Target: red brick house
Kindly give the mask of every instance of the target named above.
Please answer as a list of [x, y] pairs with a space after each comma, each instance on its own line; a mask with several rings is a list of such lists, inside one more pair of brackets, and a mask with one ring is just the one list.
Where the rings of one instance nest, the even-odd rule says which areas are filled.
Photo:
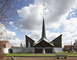
[[66, 52], [71, 52], [73, 48], [73, 45], [65, 45], [63, 49], [64, 52], [68, 51]]
[[9, 53], [9, 48], [11, 48], [11, 43], [8, 41], [0, 41], [0, 46], [3, 50], [4, 53]]

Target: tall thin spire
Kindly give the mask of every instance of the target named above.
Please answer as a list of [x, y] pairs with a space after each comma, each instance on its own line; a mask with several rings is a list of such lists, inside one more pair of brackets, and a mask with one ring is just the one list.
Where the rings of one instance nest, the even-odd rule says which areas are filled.
[[42, 41], [43, 40], [47, 41], [48, 43], [48, 39], [46, 38], [45, 27], [44, 16], [45, 15], [47, 14], [44, 14], [44, 10], [46, 10], [44, 8], [45, 4], [43, 4], [43, 21], [42, 30], [42, 34], [41, 38], [38, 42]]
[[46, 39], [45, 27], [45, 23], [43, 18], [43, 20], [42, 31], [42, 35], [40, 40], [38, 42], [42, 41], [43, 40], [49, 42], [47, 38]]
[[44, 19], [43, 20], [42, 32], [42, 38], [46, 38], [45, 29]]
[[46, 38], [45, 27], [45, 23], [43, 18], [43, 20], [42, 30], [42, 34], [41, 38], [38, 42], [38, 43], [44, 40], [44, 41], [48, 42], [50, 41]]

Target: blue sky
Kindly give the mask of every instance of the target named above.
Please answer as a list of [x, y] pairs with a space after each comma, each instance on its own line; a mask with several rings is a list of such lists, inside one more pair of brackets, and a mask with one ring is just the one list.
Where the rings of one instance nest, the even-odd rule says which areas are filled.
[[[42, 23], [43, 19], [41, 13], [42, 15], [43, 13], [43, 9], [44, 9], [44, 13], [48, 15], [43, 16], [45, 17], [44, 20], [45, 19], [46, 35], [48, 39], [48, 40], [52, 41], [55, 38], [61, 34], [62, 34], [62, 39], [63, 37], [62, 42], [63, 46], [66, 45], [71, 44], [71, 40], [73, 44], [74, 42], [77, 38], [76, 35], [77, 37], [77, 23], [76, 25], [77, 19], [77, 3], [76, 3], [77, 1], [75, 0], [71, 1], [73, 0], [65, 0], [67, 1], [61, 0], [51, 0], [53, 1], [49, 0], [27, 0], [29, 1], [23, 0], [18, 0], [18, 3], [16, 3], [17, 12], [17, 16], [15, 17], [16, 21], [10, 21], [9, 24], [11, 26], [7, 26], [6, 29], [7, 32], [5, 37], [1, 39], [3, 39], [8, 37], [11, 39], [8, 41], [10, 41], [12, 45], [16, 45], [19, 46], [22, 41], [23, 45], [25, 42], [25, 35], [27, 35], [36, 41], [38, 41], [40, 39], [41, 35]], [[10, 33], [8, 34], [9, 36], [7, 36], [7, 35], [8, 31]], [[43, 4], [45, 4], [44, 8], [43, 6]], [[11, 34], [12, 37], [10, 37]], [[15, 39], [15, 40], [13, 39], [14, 37]]]
[[[15, 31], [16, 33], [16, 34], [15, 38], [19, 38], [21, 40], [25, 40], [25, 32], [23, 32], [20, 30], [16, 30], [15, 27], [11, 26], [8, 26], [7, 28], [12, 31]], [[17, 4], [16, 3], [17, 8], [16, 6], [17, 9], [21, 9], [25, 6], [29, 6], [29, 4], [33, 4], [34, 3], [33, 0], [27, 0], [29, 1], [23, 0], [19, 0]], [[16, 18], [16, 20], [22, 19], [18, 16], [14, 18]], [[13, 22], [15, 22], [14, 20]]]

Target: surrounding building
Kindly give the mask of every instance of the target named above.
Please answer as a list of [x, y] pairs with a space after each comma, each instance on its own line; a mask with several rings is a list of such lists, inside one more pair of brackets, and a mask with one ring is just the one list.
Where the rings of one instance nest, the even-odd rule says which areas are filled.
[[63, 49], [64, 52], [72, 52], [73, 50], [73, 45], [65, 45]]
[[76, 39], [73, 46], [75, 51], [77, 52], [77, 41]]
[[9, 49], [11, 48], [11, 45], [9, 41], [0, 41], [0, 47], [2, 47], [4, 53], [9, 53]]

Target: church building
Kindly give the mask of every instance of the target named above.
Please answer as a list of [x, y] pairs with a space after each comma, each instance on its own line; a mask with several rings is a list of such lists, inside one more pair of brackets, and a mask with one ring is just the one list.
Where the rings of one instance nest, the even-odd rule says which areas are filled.
[[26, 37], [25, 44], [27, 46], [23, 47], [21, 43], [20, 47], [14, 47], [10, 48], [10, 52], [13, 53], [50, 53], [63, 52], [62, 47], [62, 33], [61, 35], [57, 37], [53, 40], [48, 41], [47, 36], [46, 38], [45, 27], [45, 23], [43, 18], [42, 34], [42, 35], [40, 39], [41, 40], [38, 40], [36, 44], [35, 40], [32, 39], [26, 35], [24, 36]]
[[41, 40], [36, 41], [38, 42], [36, 44], [35, 41], [26, 35], [25, 34], [26, 38], [26, 45], [25, 49], [26, 47], [26, 52], [30, 53], [28, 52], [37, 53], [52, 53], [59, 52], [63, 52], [62, 49], [62, 34], [50, 42], [48, 40], [46, 36], [45, 29], [45, 23], [43, 18], [43, 20], [42, 33], [42, 35], [40, 39]]

